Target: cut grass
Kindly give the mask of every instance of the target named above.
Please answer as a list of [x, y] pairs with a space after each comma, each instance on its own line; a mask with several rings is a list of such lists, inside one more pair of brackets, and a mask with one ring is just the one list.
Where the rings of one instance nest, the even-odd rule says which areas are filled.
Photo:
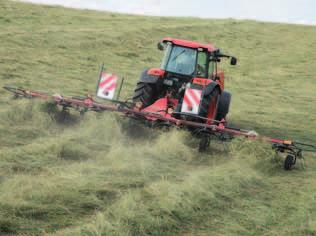
[[[0, 90], [0, 235], [316, 235], [316, 207], [314, 199], [316, 187], [316, 154], [306, 153], [305, 165], [299, 164], [292, 172], [283, 172], [282, 167], [282, 158], [275, 157], [269, 145], [237, 139], [223, 144], [214, 140], [209, 151], [204, 154], [197, 153], [196, 142], [187, 132], [172, 130], [166, 134], [138, 126], [116, 115], [87, 113], [83, 118], [73, 111], [67, 122], [62, 122], [59, 111], [38, 101], [12, 100], [7, 92]], [[231, 67], [224, 62], [222, 66], [226, 73], [226, 87], [233, 95], [229, 122], [234, 126], [256, 130], [260, 134], [315, 143], [316, 112], [315, 93], [316, 55], [310, 52], [316, 51], [316, 27], [231, 20], [204, 20], [192, 18], [167, 18], [124, 15], [102, 12], [84, 11], [20, 3], [3, 0], [0, 4], [0, 85], [10, 84], [34, 89], [71, 95], [83, 95], [94, 92], [100, 64], [104, 61], [107, 69], [126, 77], [122, 97], [130, 98], [136, 82], [143, 68], [159, 66], [161, 55], [155, 48], [156, 42], [164, 36], [169, 36], [212, 43], [239, 57], [239, 66]]]

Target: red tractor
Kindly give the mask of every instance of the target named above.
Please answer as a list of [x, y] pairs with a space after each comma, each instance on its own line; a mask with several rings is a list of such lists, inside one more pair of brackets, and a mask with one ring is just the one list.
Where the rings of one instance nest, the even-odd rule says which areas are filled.
[[228, 112], [231, 99], [231, 94], [224, 90], [224, 73], [218, 70], [218, 64], [222, 58], [231, 58], [231, 65], [236, 65], [238, 59], [228, 55], [222, 54], [221, 51], [210, 44], [202, 44], [195, 42], [170, 38], [164, 38], [158, 45], [158, 49], [165, 51], [163, 59], [160, 68], [146, 69], [141, 75], [133, 96], [133, 101], [142, 111], [147, 112], [159, 113], [184, 120], [203, 122], [210, 124], [219, 123], [224, 121]]

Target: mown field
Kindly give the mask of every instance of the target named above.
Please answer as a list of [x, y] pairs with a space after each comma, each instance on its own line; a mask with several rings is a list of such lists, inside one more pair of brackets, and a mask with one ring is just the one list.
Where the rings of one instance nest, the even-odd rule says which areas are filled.
[[[304, 160], [293, 171], [284, 172], [282, 159], [276, 156], [267, 144], [240, 140], [224, 143], [212, 141], [210, 150], [203, 154], [198, 153], [195, 140], [187, 132], [174, 130], [167, 133], [159, 133], [137, 125], [129, 126], [129, 121], [116, 115], [87, 113], [83, 118], [74, 111], [67, 122], [61, 122], [54, 116], [48, 115], [46, 105], [39, 101], [13, 100], [6, 91], [0, 89], [0, 235], [270, 235], [316, 235], [316, 154], [306, 153]], [[35, 5], [0, 0], [0, 86], [7, 84], [70, 95], [82, 95], [94, 92], [100, 63], [104, 62], [107, 69], [125, 77], [122, 97], [130, 98], [140, 73], [146, 67], [158, 67], [162, 53], [156, 50], [156, 42], [163, 37], [167, 36], [212, 43], [239, 58], [239, 66], [233, 67], [224, 62], [222, 66], [226, 73], [226, 87], [233, 95], [229, 122], [234, 126], [252, 129], [263, 135], [316, 143], [316, 27], [232, 20], [204, 20], [193, 18], [168, 18], [136, 16]]]

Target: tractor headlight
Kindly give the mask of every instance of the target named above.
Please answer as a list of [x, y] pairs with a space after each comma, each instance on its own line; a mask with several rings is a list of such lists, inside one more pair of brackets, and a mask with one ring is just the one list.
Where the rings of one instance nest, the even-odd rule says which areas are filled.
[[174, 85], [173, 84], [173, 80], [166, 80], [168, 79], [164, 80], [163, 84], [170, 86]]

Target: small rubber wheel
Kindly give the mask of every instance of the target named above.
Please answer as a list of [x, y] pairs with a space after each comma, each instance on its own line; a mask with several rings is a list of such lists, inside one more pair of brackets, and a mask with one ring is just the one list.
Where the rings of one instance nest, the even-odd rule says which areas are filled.
[[69, 119], [70, 115], [69, 111], [65, 110], [62, 110], [60, 114], [60, 121], [63, 122], [67, 121]]
[[205, 152], [208, 147], [209, 147], [210, 143], [210, 137], [206, 135], [202, 137], [201, 138], [199, 143], [199, 147], [198, 151], [201, 152]]
[[294, 164], [294, 156], [292, 155], [287, 155], [284, 162], [284, 169], [287, 170], [291, 170]]

